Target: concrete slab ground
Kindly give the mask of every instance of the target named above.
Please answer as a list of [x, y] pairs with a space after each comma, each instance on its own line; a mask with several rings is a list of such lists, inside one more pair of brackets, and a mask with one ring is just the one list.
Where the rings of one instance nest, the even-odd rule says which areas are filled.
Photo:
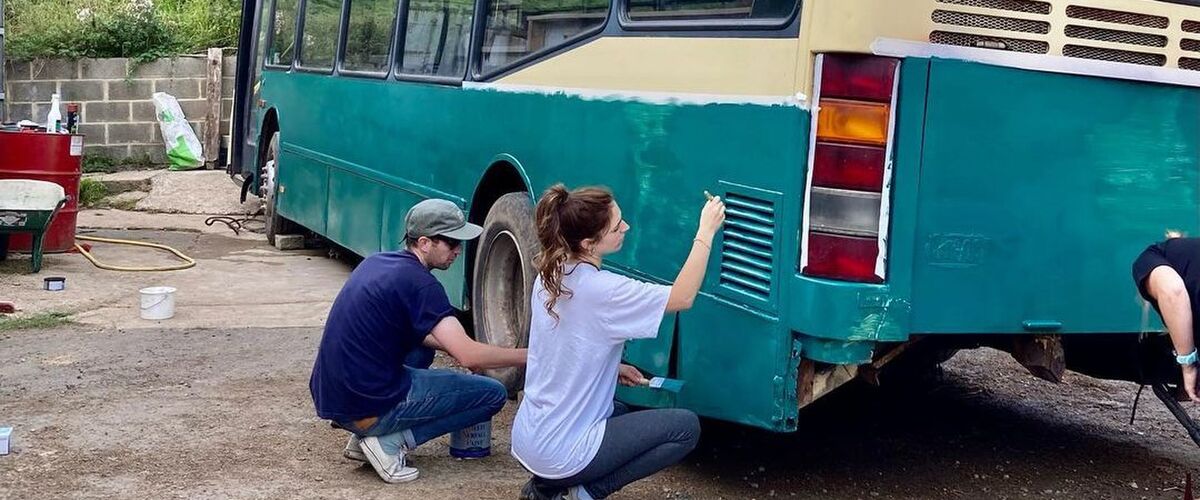
[[[98, 269], [78, 253], [46, 254], [42, 273], [28, 275], [28, 255], [17, 255], [0, 264], [0, 301], [14, 301], [23, 316], [52, 312], [68, 313], [78, 322], [113, 330], [159, 326], [174, 328], [214, 328], [228, 326], [233, 321], [245, 327], [321, 327], [333, 299], [350, 271], [348, 264], [326, 258], [321, 250], [280, 252], [269, 246], [261, 235], [234, 237], [232, 231], [223, 226], [202, 231], [186, 228], [161, 229], [178, 219], [191, 226], [196, 221], [179, 216], [149, 215], [102, 217], [92, 212], [86, 215], [105, 222], [140, 219], [139, 223], [152, 229], [83, 229], [80, 234], [157, 243], [171, 246], [197, 260], [195, 268], [164, 272], [123, 272]], [[122, 266], [162, 266], [179, 262], [168, 253], [149, 248], [93, 242], [92, 254], [103, 263]], [[170, 286], [176, 288], [175, 318], [152, 322], [140, 318], [138, 289], [151, 286]], [[66, 290], [55, 292], [43, 290], [43, 278], [52, 276], [66, 277]]]
[[153, 170], [134, 170], [111, 173], [104, 173], [84, 174], [83, 178], [97, 181], [105, 186], [107, 193], [112, 194], [134, 191], [149, 191], [152, 186], [152, 179], [157, 176], [169, 172], [163, 168]]
[[139, 201], [136, 206], [137, 210], [154, 212], [200, 214], [252, 214], [259, 210], [261, 203], [256, 196], [248, 196], [245, 203], [239, 203], [240, 187], [224, 171], [197, 170], [195, 171], [165, 171], [151, 178], [152, 185], [149, 196]]
[[[215, 222], [210, 225], [205, 223], [211, 215], [152, 213], [109, 209], [80, 210], [77, 220], [77, 227], [87, 229], [128, 229], [151, 230], [176, 230], [219, 235], [231, 238], [265, 242], [265, 237], [261, 234], [243, 230], [236, 234], [225, 225]], [[251, 229], [262, 229], [262, 218], [258, 218], [244, 222], [244, 226]], [[243, 217], [235, 216], [238, 220]]]

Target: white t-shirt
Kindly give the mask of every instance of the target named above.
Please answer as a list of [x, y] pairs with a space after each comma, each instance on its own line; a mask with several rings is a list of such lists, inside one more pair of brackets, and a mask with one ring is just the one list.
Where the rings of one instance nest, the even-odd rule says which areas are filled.
[[574, 293], [571, 297], [560, 297], [555, 307], [560, 319], [556, 322], [545, 309], [546, 293], [540, 277], [536, 280], [531, 298], [532, 314], [524, 395], [513, 424], [512, 453], [525, 467], [540, 477], [554, 479], [569, 477], [584, 469], [597, 454], [603, 438], [606, 420], [611, 416], [623, 344], [628, 339], [656, 337], [668, 302], [671, 287], [642, 282], [595, 268], [588, 264], [568, 265], [562, 284]]

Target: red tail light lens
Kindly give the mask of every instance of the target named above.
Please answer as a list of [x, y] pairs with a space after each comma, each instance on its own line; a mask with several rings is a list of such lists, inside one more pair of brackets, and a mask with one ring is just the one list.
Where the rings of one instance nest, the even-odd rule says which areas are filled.
[[828, 143], [817, 143], [815, 152], [813, 176], [813, 186], [880, 192], [882, 188], [885, 157], [884, 148]]
[[809, 256], [807, 266], [801, 271], [805, 274], [828, 278], [871, 283], [882, 283], [883, 279], [876, 275], [876, 262], [878, 255], [878, 242], [876, 238], [867, 238], [844, 236], [810, 231], [808, 243]]
[[891, 102], [894, 85], [894, 77], [898, 63], [896, 59], [860, 55], [840, 54], [825, 56], [822, 64], [821, 87], [821, 97], [830, 97], [871, 101], [876, 102]]

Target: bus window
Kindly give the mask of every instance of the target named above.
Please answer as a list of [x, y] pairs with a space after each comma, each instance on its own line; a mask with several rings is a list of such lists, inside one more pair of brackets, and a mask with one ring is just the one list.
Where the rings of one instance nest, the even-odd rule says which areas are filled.
[[269, 65], [290, 66], [295, 52], [294, 48], [297, 12], [299, 0], [277, 0], [276, 5], [272, 36], [270, 47], [271, 53], [268, 61]]
[[401, 62], [401, 71], [406, 74], [462, 77], [465, 73], [473, 15], [474, 3], [470, 0], [410, 0], [408, 4], [407, 25], [405, 31], [404, 53]]
[[345, 50], [343, 57], [342, 68], [346, 70], [379, 73], [387, 73], [393, 28], [395, 22], [396, 0], [350, 0], [349, 19]]
[[738, 20], [757, 20], [784, 19], [790, 17], [796, 6], [796, 0], [627, 0], [628, 18], [635, 21], [688, 21], [692, 20], [715, 21], [729, 20], [732, 25]]
[[257, 81], [257, 73], [260, 69], [260, 65], [265, 59], [267, 44], [267, 36], [269, 32], [270, 23], [268, 19], [271, 13], [272, 0], [261, 0], [258, 22], [258, 29], [256, 47], [255, 71], [256, 73], [255, 81]]
[[601, 27], [607, 17], [609, 2], [605, 0], [566, 1], [562, 0], [493, 0], [488, 5], [482, 57], [483, 69], [485, 73], [508, 65], [526, 56], [562, 45], [579, 35]]
[[340, 30], [341, 4], [340, 0], [306, 0], [305, 13], [301, 45], [300, 65], [306, 68], [325, 69], [332, 69]]

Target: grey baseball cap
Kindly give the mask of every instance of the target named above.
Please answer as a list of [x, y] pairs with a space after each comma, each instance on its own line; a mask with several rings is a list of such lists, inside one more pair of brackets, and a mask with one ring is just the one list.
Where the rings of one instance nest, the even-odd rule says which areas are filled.
[[442, 199], [428, 199], [417, 204], [410, 209], [405, 217], [406, 235], [414, 238], [423, 236], [427, 237], [440, 236], [457, 240], [470, 240], [478, 237], [482, 232], [482, 227], [467, 222], [464, 213], [453, 202]]

